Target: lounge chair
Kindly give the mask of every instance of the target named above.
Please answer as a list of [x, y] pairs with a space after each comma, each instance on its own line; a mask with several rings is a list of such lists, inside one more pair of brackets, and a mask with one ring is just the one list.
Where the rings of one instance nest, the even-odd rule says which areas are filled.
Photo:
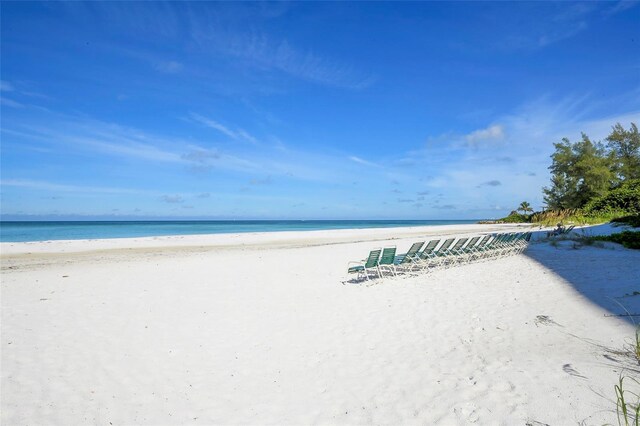
[[477, 236], [470, 239], [468, 243], [459, 250], [454, 261], [457, 264], [461, 263], [470, 259], [470, 257], [474, 250], [476, 245], [481, 238], [481, 237]]
[[378, 262], [378, 268], [380, 276], [382, 277], [382, 270], [386, 269], [392, 272], [394, 276], [397, 275], [396, 266], [395, 267], [396, 248], [395, 246], [391, 247], [384, 248], [381, 256]]
[[366, 260], [349, 262], [348, 273], [357, 273], [358, 280], [362, 275], [369, 281], [369, 271], [373, 270], [375, 272], [380, 276], [380, 271], [378, 267], [378, 263], [382, 249], [377, 248], [372, 250]]
[[461, 238], [449, 249], [443, 251], [439, 261], [436, 267], [445, 266], [445, 267], [452, 263], [454, 258], [459, 254], [459, 252], [465, 244], [469, 239], [467, 238]]
[[417, 267], [418, 268], [422, 266], [433, 254], [436, 247], [439, 244], [440, 240], [430, 240], [424, 247], [424, 249], [413, 258], [413, 264], [411, 268], [412, 270]]
[[471, 249], [471, 252], [468, 258], [468, 261], [474, 261], [478, 259], [482, 256], [482, 253], [487, 247], [490, 243], [489, 242], [492, 238], [492, 234], [489, 234], [484, 236], [476, 246]]
[[422, 262], [423, 270], [429, 269], [429, 268], [438, 266], [441, 259], [446, 254], [444, 254], [451, 246], [455, 240], [455, 238], [451, 238], [444, 241], [438, 249], [434, 251]]
[[418, 242], [413, 244], [410, 248], [406, 254], [396, 256], [396, 258], [394, 262], [396, 266], [405, 264], [412, 263], [414, 259], [418, 254], [418, 253], [424, 244], [424, 240], [423, 242]]

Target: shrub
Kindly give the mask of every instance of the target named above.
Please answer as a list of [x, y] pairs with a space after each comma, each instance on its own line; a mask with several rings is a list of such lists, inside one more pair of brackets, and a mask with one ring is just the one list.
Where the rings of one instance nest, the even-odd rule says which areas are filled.
[[623, 231], [625, 232], [604, 236], [599, 236], [587, 237], [594, 241], [609, 241], [621, 244], [626, 248], [635, 249], [640, 249], [640, 231]]
[[526, 223], [530, 222], [530, 216], [528, 215], [522, 214], [515, 212], [513, 212], [508, 216], [498, 220], [498, 222], [507, 223]]
[[586, 215], [600, 214], [614, 212], [625, 212], [632, 215], [640, 214], [640, 179], [628, 180], [618, 187], [609, 191], [608, 193], [600, 197], [595, 198], [589, 201], [585, 206], [583, 210]]
[[628, 225], [634, 227], [640, 227], [640, 214], [638, 215], [630, 215], [612, 219], [612, 222], [614, 222]]

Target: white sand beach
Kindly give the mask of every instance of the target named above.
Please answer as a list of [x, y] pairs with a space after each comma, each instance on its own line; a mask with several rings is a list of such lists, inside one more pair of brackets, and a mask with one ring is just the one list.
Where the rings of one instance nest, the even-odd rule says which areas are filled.
[[506, 424], [616, 424], [614, 387], [621, 373], [638, 377], [638, 363], [624, 352], [635, 333], [631, 318], [609, 315], [640, 312], [640, 252], [613, 245], [575, 247], [570, 243], [533, 242], [524, 254], [422, 274], [352, 284], [346, 274], [348, 261], [363, 259], [373, 247], [396, 245], [400, 253], [417, 240], [529, 228], [514, 225], [457, 225], [432, 227], [243, 234], [1, 244], [1, 420], [3, 425], [143, 424], [148, 425], [197, 424]]

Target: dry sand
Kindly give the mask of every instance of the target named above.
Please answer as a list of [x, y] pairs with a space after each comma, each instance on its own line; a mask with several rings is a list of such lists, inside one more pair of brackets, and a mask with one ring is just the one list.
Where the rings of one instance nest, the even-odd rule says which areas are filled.
[[573, 243], [533, 243], [525, 254], [408, 277], [388, 278], [363, 285], [345, 283], [347, 261], [364, 258], [371, 248], [393, 244], [405, 251], [412, 242], [425, 238], [514, 229], [509, 226], [460, 225], [443, 227], [298, 232], [2, 244], [1, 331], [1, 419], [3, 425], [42, 424], [462, 424], [616, 424], [614, 387], [621, 372], [637, 376], [638, 364], [623, 351], [635, 332], [629, 318], [605, 315], [640, 311], [640, 258], [640, 253], [615, 246], [573, 248]]

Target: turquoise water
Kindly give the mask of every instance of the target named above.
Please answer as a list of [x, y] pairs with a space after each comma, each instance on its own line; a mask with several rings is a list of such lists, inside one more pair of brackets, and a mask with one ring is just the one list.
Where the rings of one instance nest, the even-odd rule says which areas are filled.
[[45, 221], [38, 222], [34, 221], [0, 221], [0, 242], [21, 242], [55, 240], [95, 239], [182, 235], [234, 233], [315, 230], [377, 228], [477, 223], [477, 220], [320, 220], [298, 221], [285, 220], [274, 221]]

